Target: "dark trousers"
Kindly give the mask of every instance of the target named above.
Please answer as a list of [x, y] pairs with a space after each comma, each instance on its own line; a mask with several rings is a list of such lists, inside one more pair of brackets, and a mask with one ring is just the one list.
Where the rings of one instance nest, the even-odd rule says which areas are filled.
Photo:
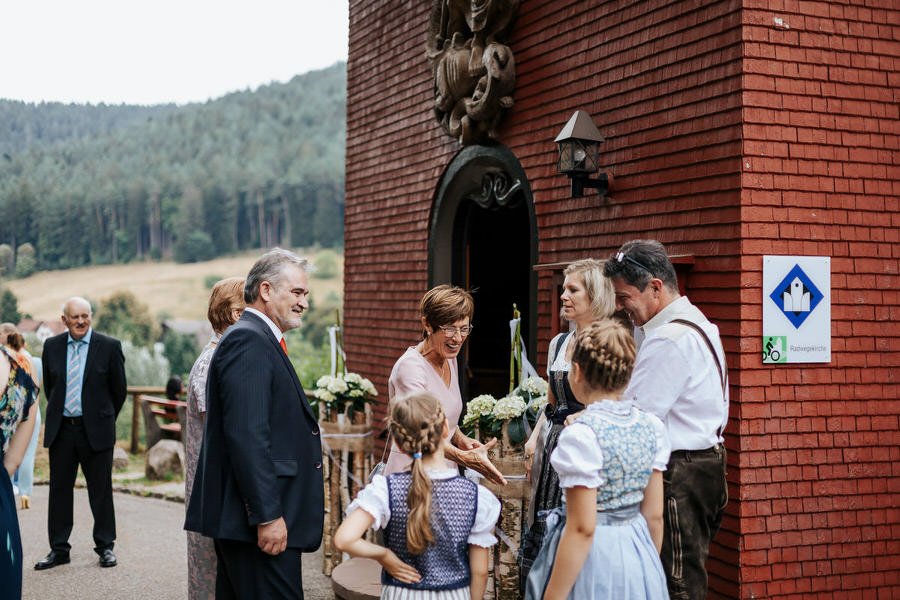
[[664, 484], [664, 533], [661, 556], [666, 576], [671, 600], [701, 600], [706, 597], [708, 581], [705, 565], [711, 541], [719, 529], [728, 497], [725, 476], [726, 459], [724, 446], [718, 445], [709, 449], [697, 451], [673, 450], [667, 469], [663, 474]]
[[218, 561], [216, 583], [216, 600], [274, 600], [278, 599], [303, 600], [302, 579], [302, 552], [298, 549], [289, 548], [277, 556], [269, 555], [261, 551], [256, 544], [231, 540], [215, 539], [214, 543]]
[[95, 451], [91, 448], [80, 419], [71, 419], [64, 417], [56, 438], [49, 449], [50, 478], [48, 531], [51, 550], [68, 553], [71, 547], [68, 541], [73, 525], [73, 490], [79, 464], [86, 480], [90, 506], [94, 520], [93, 535], [95, 550], [98, 554], [103, 550], [113, 548], [116, 531], [111, 476], [113, 449]]

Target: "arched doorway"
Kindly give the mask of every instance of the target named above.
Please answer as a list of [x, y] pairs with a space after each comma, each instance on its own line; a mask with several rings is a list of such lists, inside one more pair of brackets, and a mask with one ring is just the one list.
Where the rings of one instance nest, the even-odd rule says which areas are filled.
[[538, 238], [532, 193], [523, 169], [513, 153], [504, 146], [469, 146], [460, 151], [447, 167], [437, 186], [431, 216], [429, 243], [429, 281], [431, 285], [449, 282], [473, 290], [476, 304], [473, 335], [460, 357], [460, 382], [464, 400], [486, 392], [498, 397], [508, 392], [510, 344], [509, 320], [514, 302], [522, 314], [522, 336], [530, 356], [534, 356], [536, 341], [536, 275], [533, 270], [538, 254]]

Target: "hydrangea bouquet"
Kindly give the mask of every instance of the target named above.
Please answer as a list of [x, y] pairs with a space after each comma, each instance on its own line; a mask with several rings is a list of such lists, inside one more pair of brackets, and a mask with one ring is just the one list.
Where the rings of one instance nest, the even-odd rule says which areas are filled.
[[537, 377], [529, 377], [513, 392], [522, 397], [528, 407], [526, 414], [527, 419], [531, 427], [535, 426], [537, 419], [547, 402], [548, 384], [544, 379]]
[[366, 404], [374, 403], [378, 393], [371, 381], [355, 373], [346, 373], [333, 376], [322, 376], [317, 380], [314, 395], [318, 402], [324, 406], [327, 411], [340, 414], [345, 412], [352, 423], [355, 412], [364, 412]]
[[467, 434], [474, 437], [478, 432], [483, 436], [499, 437], [505, 424], [510, 443], [517, 446], [524, 442], [540, 411], [547, 400], [546, 396], [547, 384], [541, 378], [530, 377], [508, 395], [499, 399], [487, 394], [478, 396], [466, 404], [467, 411], [463, 421], [463, 427]]

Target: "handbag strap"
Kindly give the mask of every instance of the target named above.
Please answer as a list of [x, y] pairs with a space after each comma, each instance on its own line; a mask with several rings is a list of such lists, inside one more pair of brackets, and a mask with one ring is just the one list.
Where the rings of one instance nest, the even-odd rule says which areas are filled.
[[[714, 364], [716, 365], [722, 383], [723, 401], [727, 403], [727, 364], [721, 365], [712, 343], [705, 331], [697, 324], [691, 321], [684, 319], [672, 319], [669, 323], [678, 323], [689, 327], [698, 332], [708, 348], [712, 356]], [[723, 426], [720, 425], [717, 432], [720, 438], [722, 436]]]
[[388, 450], [391, 446], [391, 432], [389, 427], [387, 428], [388, 434], [385, 444], [380, 462], [385, 463], [385, 457], [387, 454]]

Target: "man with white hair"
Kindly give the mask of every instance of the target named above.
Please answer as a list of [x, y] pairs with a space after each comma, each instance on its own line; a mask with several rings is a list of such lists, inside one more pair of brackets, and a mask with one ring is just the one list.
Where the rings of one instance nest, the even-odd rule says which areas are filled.
[[101, 567], [114, 567], [117, 563], [113, 550], [116, 532], [111, 475], [116, 419], [126, 397], [126, 381], [121, 343], [116, 339], [91, 330], [92, 310], [88, 301], [80, 297], [72, 297], [62, 307], [62, 320], [69, 331], [47, 339], [44, 345], [42, 360], [47, 401], [44, 446], [49, 449], [50, 484], [48, 518], [48, 530], [51, 552], [34, 566], [36, 570], [43, 570], [70, 562], [68, 540], [73, 524], [73, 489], [79, 464], [84, 474], [94, 521], [93, 538]]

